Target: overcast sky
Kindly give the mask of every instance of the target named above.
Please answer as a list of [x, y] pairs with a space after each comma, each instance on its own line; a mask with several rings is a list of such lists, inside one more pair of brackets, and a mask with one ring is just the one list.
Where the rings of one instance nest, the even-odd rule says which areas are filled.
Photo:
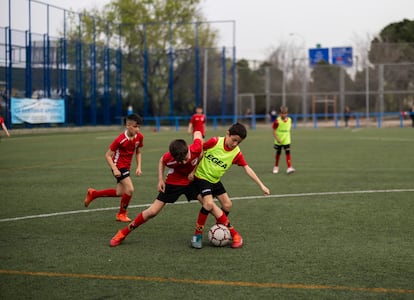
[[[406, 19], [414, 20], [414, 0], [344, 0], [340, 1], [324, 0], [202, 0], [202, 9], [208, 21], [227, 21], [211, 23], [221, 32], [220, 46], [232, 47], [234, 40], [237, 51], [237, 57], [250, 59], [263, 60], [271, 50], [282, 44], [290, 43], [305, 49], [314, 48], [318, 43], [325, 47], [332, 47], [353, 46], [358, 41], [367, 40], [378, 34], [380, 30], [388, 24]], [[101, 7], [110, 0], [44, 0], [42, 1], [62, 8], [78, 10], [84, 8]], [[7, 7], [8, 0], [0, 0], [1, 8]], [[22, 4], [28, 0], [12, 0], [15, 5]], [[7, 26], [4, 22], [4, 11], [1, 16], [0, 26]]]

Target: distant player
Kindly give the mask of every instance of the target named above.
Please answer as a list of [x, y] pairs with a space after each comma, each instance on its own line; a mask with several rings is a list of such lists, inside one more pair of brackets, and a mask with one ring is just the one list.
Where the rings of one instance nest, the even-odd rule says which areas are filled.
[[273, 169], [273, 174], [279, 174], [279, 162], [281, 155], [283, 148], [286, 156], [287, 170], [287, 174], [295, 173], [295, 169], [292, 167], [291, 160], [290, 146], [291, 142], [291, 133], [292, 119], [288, 115], [288, 108], [285, 106], [281, 106], [279, 115], [276, 119], [272, 124], [273, 133], [274, 141], [274, 148], [276, 151], [275, 159], [275, 163]]
[[5, 132], [8, 137], [10, 137], [10, 134], [6, 125], [5, 126], [4, 118], [0, 116], [0, 124], [2, 128]]
[[203, 139], [205, 136], [205, 131], [206, 117], [203, 113], [203, 108], [198, 106], [195, 110], [195, 112], [192, 116], [188, 125], [188, 134], [192, 134], [196, 131], [200, 131], [202, 135]]
[[92, 188], [88, 189], [84, 202], [84, 206], [88, 207], [93, 200], [100, 197], [121, 197], [120, 207], [119, 211], [116, 215], [116, 220], [122, 222], [129, 222], [132, 220], [127, 217], [127, 209], [134, 191], [134, 187], [130, 175], [131, 161], [135, 154], [136, 164], [135, 176], [141, 176], [141, 149], [144, 145], [143, 141], [144, 137], [140, 132], [140, 127], [143, 122], [142, 118], [136, 114], [127, 115], [126, 122], [126, 130], [117, 137], [111, 144], [105, 154], [105, 158], [117, 182], [116, 189], [112, 188], [101, 190], [96, 190]]
[[[249, 167], [238, 145], [247, 137], [247, 131], [244, 124], [236, 123], [229, 128], [224, 137], [213, 137], [203, 144], [204, 155], [197, 168], [194, 176], [194, 180], [202, 197], [202, 206], [197, 219], [194, 235], [191, 241], [192, 247], [199, 249], [202, 248], [202, 236], [208, 215], [214, 204], [214, 197], [216, 197], [220, 203], [225, 216], [229, 214], [232, 203], [220, 179], [230, 167], [234, 164], [241, 166], [249, 177], [259, 186], [265, 195], [270, 195], [269, 189], [264, 185], [251, 167]], [[240, 248], [243, 244], [243, 240], [240, 234], [230, 224], [226, 224], [230, 231], [232, 238], [232, 248]]]

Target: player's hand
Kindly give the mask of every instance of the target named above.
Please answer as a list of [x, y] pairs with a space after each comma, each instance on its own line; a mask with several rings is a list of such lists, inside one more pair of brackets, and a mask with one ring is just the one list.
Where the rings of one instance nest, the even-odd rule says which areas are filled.
[[121, 171], [120, 173], [119, 169], [115, 168], [117, 169], [113, 170], [113, 175], [116, 177], [120, 177], [121, 175]]
[[270, 195], [270, 191], [265, 185], [263, 188], [262, 186], [262, 190], [264, 194], [265, 195]]
[[141, 177], [142, 173], [141, 169], [139, 169], [137, 168], [135, 172], [135, 175], [139, 177], [140, 175]]
[[161, 179], [158, 183], [158, 191], [161, 192], [165, 192], [165, 182], [162, 180]]
[[188, 176], [188, 180], [193, 181], [194, 181], [194, 173], [190, 173]]

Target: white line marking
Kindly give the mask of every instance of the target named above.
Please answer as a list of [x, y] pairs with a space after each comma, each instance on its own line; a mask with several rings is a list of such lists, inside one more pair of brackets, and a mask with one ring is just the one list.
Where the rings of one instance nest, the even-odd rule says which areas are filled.
[[[377, 190], [355, 191], [324, 192], [314, 193], [287, 194], [279, 195], [255, 196], [235, 197], [231, 198], [232, 201], [239, 200], [255, 199], [274, 198], [298, 197], [315, 196], [337, 195], [356, 194], [379, 193], [387, 193], [410, 192], [414, 192], [414, 189], [393, 189], [389, 190]], [[85, 213], [100, 211], [116, 210], [120, 207], [110, 207], [106, 208], [89, 209], [72, 211], [52, 213], [19, 217], [11, 218], [0, 219], [0, 222], [16, 221], [28, 219], [41, 218], [74, 214]], [[136, 208], [147, 207], [152, 204], [141, 204], [139, 205], [132, 205], [128, 208]], [[179, 204], [198, 203], [198, 201], [194, 201], [190, 202], [186, 201], [178, 201], [171, 205]]]

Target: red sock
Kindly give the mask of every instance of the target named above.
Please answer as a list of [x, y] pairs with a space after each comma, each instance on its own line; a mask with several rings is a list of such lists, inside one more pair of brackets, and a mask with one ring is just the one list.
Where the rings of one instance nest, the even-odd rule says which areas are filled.
[[229, 224], [229, 221], [225, 213], [224, 213], [218, 218], [216, 218], [216, 223], [218, 224], [222, 224], [226, 226], [230, 225]]
[[291, 166], [291, 157], [290, 153], [288, 154], [286, 154], [286, 160], [288, 168], [292, 167]]
[[116, 189], [105, 189], [103, 190], [98, 190], [94, 191], [92, 195], [94, 198], [103, 197], [117, 197], [116, 193]]
[[275, 166], [278, 166], [280, 158], [280, 154], [277, 153], [275, 157]]
[[126, 213], [126, 210], [132, 197], [132, 195], [123, 194], [121, 200], [120, 208], [119, 213]]
[[200, 210], [197, 221], [194, 234], [196, 235], [198, 234], [202, 234], [204, 230], [204, 228], [209, 212], [202, 207]]
[[130, 230], [132, 230], [138, 227], [147, 221], [148, 220], [144, 220], [143, 214], [141, 211], [136, 218], [131, 222], [129, 226]]
[[230, 233], [232, 237], [236, 234], [238, 233], [236, 229], [230, 224], [230, 222], [225, 214], [223, 213], [220, 217], [216, 219], [216, 221], [218, 224], [222, 224], [229, 228]]

